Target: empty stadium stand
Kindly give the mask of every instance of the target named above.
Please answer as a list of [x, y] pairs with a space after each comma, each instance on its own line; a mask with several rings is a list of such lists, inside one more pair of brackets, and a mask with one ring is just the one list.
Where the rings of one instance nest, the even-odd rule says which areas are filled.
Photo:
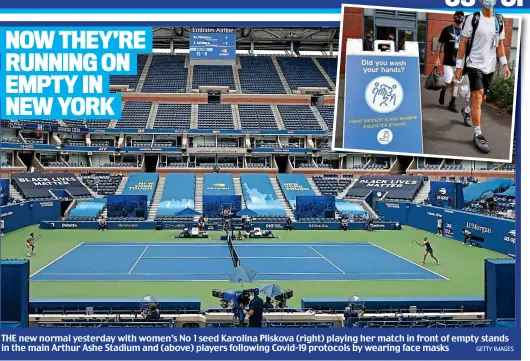
[[115, 194], [119, 186], [123, 176], [119, 174], [114, 174], [102, 172], [96, 173], [82, 173], [81, 176], [83, 182], [93, 191], [100, 195], [106, 195]]
[[142, 92], [153, 93], [185, 93], [187, 89], [187, 84], [188, 70], [185, 66], [186, 61], [186, 57], [182, 55], [153, 54], [152, 59], [146, 78], [142, 87]]
[[287, 130], [316, 130], [321, 131], [323, 130], [308, 105], [278, 105], [278, 109], [280, 112], [284, 125]]
[[325, 122], [328, 127], [330, 131], [333, 131], [334, 116], [334, 110], [335, 110], [334, 106], [324, 105], [322, 106], [318, 106], [317, 108]]
[[337, 64], [338, 66], [337, 58], [328, 58], [318, 57], [320, 58], [316, 58], [324, 70], [327, 74], [332, 80], [336, 79], [337, 73]]
[[208, 129], [217, 130], [230, 129], [234, 129], [234, 124], [232, 114], [232, 108], [230, 104], [210, 103], [206, 104], [199, 104], [198, 123], [198, 129]]
[[[285, 94], [285, 90], [272, 60], [271, 56], [239, 56], [241, 67], [238, 71], [242, 90], [243, 93], [258, 94]], [[256, 81], [257, 74], [259, 77], [259, 81]]]
[[126, 128], [145, 128], [148, 120], [151, 109], [152, 103], [144, 101], [127, 101], [124, 106], [122, 110], [122, 118], [116, 123], [116, 128], [128, 129]]
[[132, 75], [110, 75], [110, 85], [127, 85], [131, 89], [136, 89], [141, 75], [144, 69], [145, 64], [149, 55], [145, 54], [137, 54], [137, 67], [136, 74]]
[[110, 122], [110, 120], [96, 120], [84, 119], [82, 120], [64, 120], [65, 125], [69, 127], [80, 127], [92, 129], [103, 129], [108, 127]]
[[315, 176], [312, 178], [315, 184], [322, 195], [329, 195], [336, 196], [343, 191], [352, 183], [352, 179], [344, 178], [331, 177], [321, 176]]
[[195, 65], [193, 68], [193, 89], [197, 89], [201, 86], [228, 86], [230, 90], [235, 90], [235, 85], [232, 66], [228, 65]]
[[181, 104], [159, 103], [153, 128], [158, 129], [172, 129], [183, 132], [187, 131], [190, 127], [191, 117], [191, 104]]
[[312, 57], [277, 57], [278, 62], [291, 90], [297, 90], [301, 87], [320, 87], [332, 89], [330, 85], [313, 61]]
[[277, 130], [278, 126], [275, 119], [270, 105], [244, 104], [240, 104], [238, 107], [242, 128], [246, 130]]

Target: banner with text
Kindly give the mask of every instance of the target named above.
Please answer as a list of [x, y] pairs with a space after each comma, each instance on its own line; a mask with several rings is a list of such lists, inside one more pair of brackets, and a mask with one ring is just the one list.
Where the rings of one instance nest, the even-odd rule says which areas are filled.
[[388, 191], [387, 199], [413, 199], [422, 185], [423, 181], [423, 177], [419, 176], [396, 176], [374, 175], [362, 175], [359, 179], [348, 192], [346, 196], [353, 197], [365, 197], [372, 191], [379, 191], [383, 194]]
[[16, 186], [23, 194], [25, 198], [50, 198], [51, 196], [50, 190], [55, 189], [65, 189], [73, 196], [83, 196], [90, 195], [89, 191], [77, 178], [73, 173], [18, 173], [12, 175], [12, 178], [15, 182]]
[[410, 153], [423, 153], [422, 120], [420, 97], [420, 73], [418, 56], [395, 55], [391, 53], [384, 55], [380, 52], [364, 52], [360, 54], [346, 55], [346, 65], [344, 103], [344, 149], [353, 150]]

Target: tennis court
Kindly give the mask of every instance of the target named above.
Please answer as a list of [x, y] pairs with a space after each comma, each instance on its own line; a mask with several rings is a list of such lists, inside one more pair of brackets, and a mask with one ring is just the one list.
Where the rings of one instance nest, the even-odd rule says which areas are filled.
[[[83, 242], [38, 270], [31, 277], [31, 281], [225, 281], [229, 279], [228, 275], [234, 268], [233, 256], [226, 242], [161, 243], [149, 242]], [[369, 242], [315, 242], [301, 243], [257, 242], [235, 242], [235, 248], [242, 265], [249, 266], [258, 272], [257, 281], [274, 281], [281, 280], [304, 281], [318, 280], [322, 281], [411, 280], [448, 280], [446, 277], [412, 262], [379, 246]]]

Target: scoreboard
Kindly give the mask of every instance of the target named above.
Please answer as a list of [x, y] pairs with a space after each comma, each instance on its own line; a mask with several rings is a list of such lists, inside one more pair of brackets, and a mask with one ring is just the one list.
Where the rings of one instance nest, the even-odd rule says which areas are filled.
[[190, 60], [218, 60], [235, 61], [236, 57], [236, 35], [232, 29], [199, 28], [200, 32], [190, 32]]

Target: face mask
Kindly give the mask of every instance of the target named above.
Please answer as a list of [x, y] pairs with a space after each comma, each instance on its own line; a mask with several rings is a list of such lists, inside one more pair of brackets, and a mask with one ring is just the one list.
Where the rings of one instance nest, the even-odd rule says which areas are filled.
[[481, 5], [485, 6], [483, 7], [489, 10], [490, 9], [496, 4], [496, 0], [483, 0], [483, 4]]

